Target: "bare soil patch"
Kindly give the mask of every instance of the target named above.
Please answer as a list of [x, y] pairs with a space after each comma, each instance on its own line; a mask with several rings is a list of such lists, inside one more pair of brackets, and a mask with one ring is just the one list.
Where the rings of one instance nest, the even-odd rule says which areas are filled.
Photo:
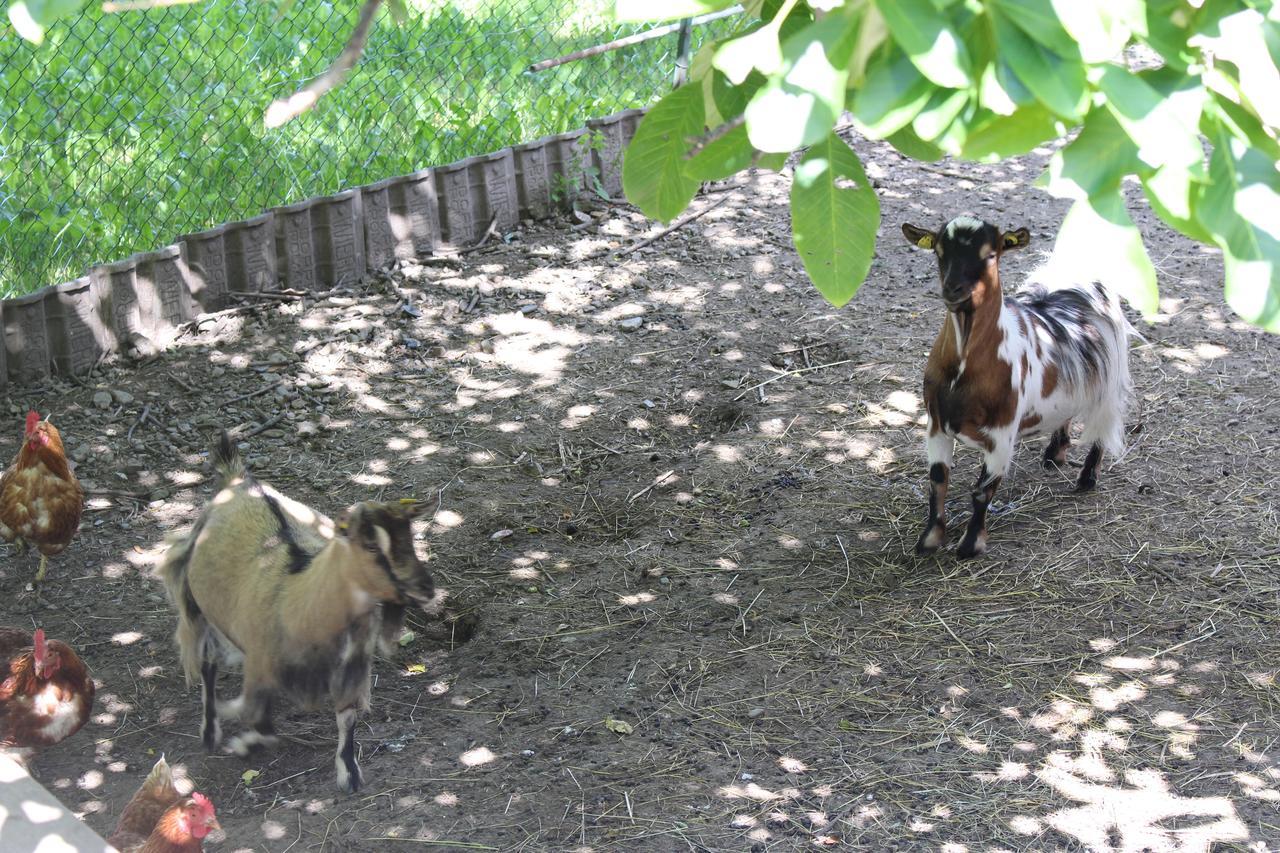
[[[1033, 232], [1033, 247], [1047, 250], [1067, 205], [1030, 188], [1044, 155], [984, 167], [915, 165], [882, 146], [856, 142], [881, 193], [884, 221], [871, 277], [850, 307], [835, 311], [811, 289], [790, 246], [784, 179], [752, 176], [718, 210], [620, 261], [595, 255], [658, 230], [628, 206], [598, 205], [591, 226], [539, 223], [456, 263], [411, 264], [347, 294], [217, 319], [150, 364], [107, 366], [88, 381], [11, 394], [0, 456], [11, 459], [27, 406], [52, 413], [95, 493], [77, 542], [52, 562], [41, 625], [81, 650], [101, 685], [93, 723], [34, 762], [34, 774], [105, 835], [159, 752], [214, 800], [227, 834], [211, 850], [572, 850], [919, 849], [1262, 850], [1280, 845], [1280, 748], [1277, 744], [1280, 341], [1242, 325], [1223, 304], [1220, 255], [1166, 230], [1136, 197], [1132, 206], [1160, 272], [1164, 311], [1132, 353], [1136, 395], [1128, 456], [1105, 463], [1097, 493], [1068, 495], [1075, 471], [1041, 471], [1037, 446], [1024, 445], [993, 506], [990, 554], [971, 563], [910, 553], [926, 509], [919, 384], [927, 349], [943, 317], [931, 258], [913, 253], [897, 232], [903, 219], [929, 225], [966, 209]], [[211, 491], [202, 455], [219, 427], [251, 430], [249, 462], [259, 477], [331, 514], [363, 497], [412, 495], [435, 505], [422, 531], [451, 613], [478, 616], [476, 636], [457, 644], [448, 623], [417, 619], [414, 639], [376, 667], [375, 707], [358, 729], [367, 788], [352, 798], [334, 794], [332, 714], [283, 709], [282, 748], [249, 761], [201, 752], [197, 690], [186, 688], [171, 640], [174, 620], [154, 572], [164, 535], [189, 525]], [[28, 622], [22, 591], [36, 559], [5, 558], [0, 574], [6, 624]], [[966, 489], [952, 490], [953, 539], [967, 515]], [[1014, 285], [1036, 258], [1008, 256], [1005, 286]], [[957, 486], [977, 476], [977, 455], [958, 453]], [[92, 402], [98, 390], [116, 392], [105, 410]]]

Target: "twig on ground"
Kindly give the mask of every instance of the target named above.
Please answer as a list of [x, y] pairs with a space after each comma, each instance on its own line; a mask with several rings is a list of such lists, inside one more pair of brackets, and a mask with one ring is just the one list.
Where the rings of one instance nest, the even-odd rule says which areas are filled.
[[237, 435], [235, 431], [243, 427], [243, 425], [231, 431], [233, 437], [239, 440], [250, 439], [281, 422], [286, 414], [281, 412], [261, 423], [256, 427], [241, 434]]
[[699, 211], [682, 217], [671, 225], [657, 233], [615, 253], [617, 257], [624, 257], [647, 246], [694, 221], [703, 216], [727, 202], [732, 197], [726, 195]]
[[256, 390], [238, 396], [225, 401], [221, 405], [225, 407], [235, 403], [252, 398], [271, 391], [283, 384], [283, 379], [276, 381]]
[[736, 401], [739, 400], [758, 388], [787, 377], [850, 363], [854, 359], [844, 359], [819, 365], [808, 367], [786, 372], [770, 378], [748, 388], [743, 391], [732, 400]]

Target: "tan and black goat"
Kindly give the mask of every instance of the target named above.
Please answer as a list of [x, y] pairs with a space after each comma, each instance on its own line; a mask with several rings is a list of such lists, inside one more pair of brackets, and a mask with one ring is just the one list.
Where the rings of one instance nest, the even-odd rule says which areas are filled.
[[989, 504], [1011, 462], [1014, 445], [1020, 436], [1043, 434], [1051, 436], [1043, 457], [1045, 466], [1065, 465], [1071, 419], [1082, 419], [1082, 442], [1090, 446], [1077, 482], [1078, 492], [1094, 488], [1103, 450], [1118, 454], [1123, 448], [1122, 424], [1129, 396], [1128, 335], [1134, 331], [1123, 315], [1118, 297], [1100, 283], [1080, 284], [1048, 281], [1030, 286], [1008, 299], [1002, 293], [998, 266], [1002, 253], [1029, 245], [1030, 235], [1026, 228], [1005, 232], [972, 216], [959, 216], [935, 232], [905, 223], [901, 230], [912, 246], [933, 251], [937, 258], [947, 316], [929, 354], [923, 386], [926, 411], [930, 494], [927, 524], [916, 545], [917, 553], [930, 553], [946, 543], [946, 500], [955, 439], [983, 452], [983, 467], [973, 492], [973, 513], [956, 554], [967, 559], [987, 549], [986, 513]]
[[[216, 749], [221, 737], [219, 717], [241, 717], [249, 727], [230, 744], [239, 755], [275, 741], [271, 717], [273, 699], [283, 693], [312, 708], [328, 697], [334, 703], [338, 729], [336, 764], [338, 788], [351, 793], [362, 784], [353, 734], [359, 712], [369, 708], [372, 659], [377, 644], [390, 649], [401, 631], [406, 606], [430, 604], [435, 594], [432, 578], [414, 550], [410, 522], [417, 505], [358, 502], [334, 521], [251, 477], [226, 433], [210, 454], [222, 485], [191, 531], [172, 541], [160, 571], [178, 614], [177, 640], [188, 682], [201, 678], [203, 703], [202, 739], [207, 750]], [[230, 702], [217, 702], [215, 687], [219, 659], [243, 664], [242, 696]]]

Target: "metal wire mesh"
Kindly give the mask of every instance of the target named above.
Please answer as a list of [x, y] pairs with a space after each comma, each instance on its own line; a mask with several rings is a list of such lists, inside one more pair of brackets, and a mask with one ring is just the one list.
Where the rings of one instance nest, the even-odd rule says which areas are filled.
[[[325, 97], [314, 111], [276, 130], [263, 127], [265, 106], [323, 71], [344, 45], [359, 12], [358, 3], [303, 0], [284, 7], [255, 0], [222, 0], [217, 3], [111, 14], [92, 9], [76, 20], [55, 25], [43, 47], [33, 47], [9, 30], [0, 30], [0, 297], [79, 276], [87, 266], [163, 245], [179, 235], [257, 213], [269, 207], [435, 165], [580, 126], [589, 118], [650, 103], [669, 88], [675, 61], [676, 34], [531, 75], [524, 71], [529, 64], [640, 31], [644, 26], [618, 24], [610, 17], [611, 0], [419, 0], [406, 23], [397, 27], [382, 10], [361, 61], [341, 88]], [[695, 29], [693, 48], [730, 25], [721, 21]]]

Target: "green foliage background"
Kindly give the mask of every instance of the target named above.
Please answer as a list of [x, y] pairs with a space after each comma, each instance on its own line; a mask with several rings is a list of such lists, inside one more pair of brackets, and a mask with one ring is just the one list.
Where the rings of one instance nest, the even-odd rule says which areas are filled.
[[[794, 243], [815, 286], [837, 306], [849, 301], [867, 275], [879, 223], [879, 207], [853, 150], [832, 131], [847, 110], [859, 134], [887, 141], [912, 158], [990, 161], [1015, 156], [1079, 128], [1079, 135], [1057, 153], [1039, 183], [1053, 195], [1074, 200], [1054, 248], [1081, 276], [1110, 282], [1147, 315], [1157, 310], [1157, 274], [1126, 208], [1122, 184], [1137, 179], [1155, 212], [1172, 228], [1223, 251], [1226, 300], [1243, 318], [1280, 333], [1280, 10], [1269, 0], [746, 0], [735, 32], [704, 47], [694, 59], [689, 90], [668, 95], [651, 110], [628, 150], [623, 179], [628, 196], [650, 216], [670, 220], [688, 205], [701, 182], [756, 162], [776, 169], [791, 151], [807, 151], [795, 170], [791, 200]], [[732, 0], [615, 0], [620, 18], [667, 18], [728, 7]]]
[[88, 265], [159, 247], [185, 233], [254, 214], [269, 207], [440, 164], [581, 126], [586, 119], [647, 103], [670, 87], [675, 36], [532, 75], [524, 74], [526, 65], [646, 28], [614, 22], [606, 0], [481, 0], [414, 3], [398, 27], [381, 10], [363, 59], [341, 88], [325, 97], [315, 110], [278, 129], [266, 130], [261, 117], [267, 105], [323, 70], [339, 52], [356, 20], [359, 4], [296, 2], [285, 8], [260, 0], [216, 0], [202, 4], [105, 15], [96, 6], [51, 24], [40, 46], [25, 41], [7, 24], [0, 29], [0, 297], [77, 277]]

